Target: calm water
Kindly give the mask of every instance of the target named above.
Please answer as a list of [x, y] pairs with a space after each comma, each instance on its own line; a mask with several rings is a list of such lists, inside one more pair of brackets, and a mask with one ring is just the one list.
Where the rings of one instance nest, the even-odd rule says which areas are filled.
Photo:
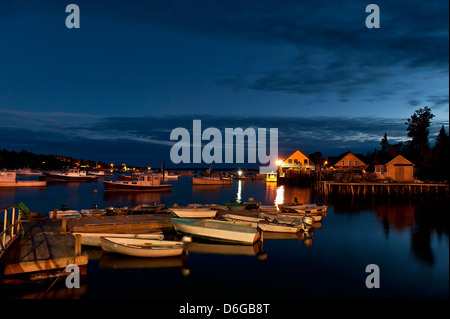
[[[352, 299], [363, 298], [440, 299], [449, 297], [449, 230], [448, 201], [417, 199], [413, 200], [369, 199], [335, 198], [327, 200], [328, 216], [323, 219], [321, 225], [308, 235], [302, 234], [283, 239], [265, 237], [262, 247], [225, 246], [207, 241], [199, 242], [190, 251], [187, 262], [183, 263], [179, 258], [152, 260], [103, 255], [101, 250], [91, 250], [86, 279], [74, 296], [73, 291], [60, 287], [47, 296], [25, 290], [11, 290], [8, 297], [101, 298], [288, 298], [345, 298]], [[278, 202], [292, 202], [295, 196], [301, 202], [307, 203], [315, 200], [310, 189], [265, 184], [265, 181], [234, 181], [232, 186], [219, 187], [193, 186], [188, 177], [180, 177], [178, 181], [170, 181], [173, 185], [172, 191], [165, 193], [116, 194], [104, 193], [102, 183], [51, 183], [44, 189], [0, 190], [0, 207], [10, 206], [22, 201], [33, 211], [45, 213], [64, 204], [70, 209], [90, 208], [94, 204], [102, 208], [120, 203], [124, 206], [134, 206], [142, 203], [161, 202], [167, 204], [212, 203], [223, 204], [231, 200], [244, 201], [251, 197], [268, 205]], [[368, 289], [364, 283], [368, 274], [365, 270], [368, 264], [377, 264], [380, 270], [380, 289]], [[227, 255], [222, 253], [222, 248], [231, 248], [235, 254]]]

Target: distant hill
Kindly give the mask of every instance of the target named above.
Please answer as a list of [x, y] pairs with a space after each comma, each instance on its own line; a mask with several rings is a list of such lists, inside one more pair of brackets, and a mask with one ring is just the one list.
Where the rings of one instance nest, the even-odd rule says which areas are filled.
[[90, 160], [78, 159], [65, 156], [36, 154], [24, 150], [20, 152], [4, 150], [0, 150], [0, 169], [12, 169], [25, 168], [27, 167], [33, 169], [62, 169], [67, 167], [84, 166], [88, 166], [95, 169], [99, 164], [103, 168], [107, 168], [109, 164], [102, 162], [98, 162]]

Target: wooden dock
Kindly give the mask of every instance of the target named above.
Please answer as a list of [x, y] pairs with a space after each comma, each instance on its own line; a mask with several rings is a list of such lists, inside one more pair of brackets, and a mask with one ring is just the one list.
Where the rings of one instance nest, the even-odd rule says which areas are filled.
[[335, 194], [342, 195], [364, 195], [362, 196], [370, 195], [406, 195], [410, 196], [417, 195], [433, 195], [447, 197], [449, 196], [449, 184], [401, 183], [392, 183], [370, 182], [348, 183], [325, 181], [319, 181], [315, 183], [314, 187], [317, 192], [326, 196]]
[[170, 230], [174, 224], [170, 221], [171, 215], [167, 214], [137, 215], [90, 217], [50, 220], [46, 218], [37, 218], [21, 221], [24, 231], [24, 236], [16, 238], [9, 246], [2, 256], [0, 262], [4, 280], [16, 275], [27, 274], [31, 278], [44, 278], [41, 274], [61, 272], [70, 264], [77, 264], [80, 268], [88, 265], [88, 255], [82, 251], [80, 238], [73, 236], [71, 232], [96, 232], [119, 233], [143, 233], [158, 230]]
[[88, 262], [88, 258], [87, 254], [82, 253], [80, 248], [77, 244], [75, 238], [72, 234], [65, 232], [61, 232], [61, 220], [53, 221], [36, 218], [37, 219], [23, 220], [21, 223], [24, 229], [24, 237], [17, 237], [4, 254], [1, 260], [1, 265], [3, 269], [3, 279], [6, 276], [22, 274], [28, 274], [32, 277], [37, 277], [39, 273], [49, 272], [64, 269], [70, 264], [75, 264], [79, 266], [86, 266]]

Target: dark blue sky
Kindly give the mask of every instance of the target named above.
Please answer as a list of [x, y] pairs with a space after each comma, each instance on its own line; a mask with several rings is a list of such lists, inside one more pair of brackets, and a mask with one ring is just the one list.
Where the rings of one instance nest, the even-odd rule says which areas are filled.
[[[449, 102], [448, 51], [449, 1], [280, 1], [148, 1], [45, 1], [0, 1], [0, 148], [29, 150], [38, 153], [53, 153], [98, 160], [157, 166], [164, 159], [169, 160], [171, 130], [180, 126], [192, 130], [192, 119], [202, 119], [207, 127], [278, 127], [281, 153], [298, 148], [308, 154], [319, 150], [326, 155], [336, 155], [345, 151], [365, 152], [378, 146], [385, 131], [392, 142], [406, 140], [406, 121], [416, 109], [429, 105], [435, 115], [431, 127], [432, 140], [443, 123], [448, 131]], [[375, 2], [381, 9], [381, 29], [367, 29], [365, 6]], [[75, 2], [81, 10], [81, 29], [67, 29], [65, 6]]]

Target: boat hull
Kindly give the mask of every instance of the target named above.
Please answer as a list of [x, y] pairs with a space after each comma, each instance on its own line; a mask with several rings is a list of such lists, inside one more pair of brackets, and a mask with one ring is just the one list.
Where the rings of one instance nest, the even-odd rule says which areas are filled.
[[62, 181], [69, 182], [73, 181], [74, 182], [88, 182], [92, 181], [93, 182], [98, 180], [98, 176], [73, 176], [69, 175], [59, 174], [46, 173], [45, 176], [47, 181]]
[[194, 185], [231, 185], [232, 183], [232, 181], [230, 180], [218, 179], [212, 179], [196, 177], [192, 177], [192, 181]]
[[102, 250], [106, 253], [114, 253], [137, 257], [169, 257], [182, 255], [184, 248], [183, 242], [173, 242], [161, 240], [153, 240], [129, 238], [100, 237]]
[[161, 233], [141, 234], [127, 234], [105, 233], [73, 233], [74, 236], [79, 235], [81, 236], [81, 244], [83, 245], [90, 246], [101, 247], [101, 237], [116, 238], [135, 238], [142, 239], [159, 240], [163, 240], [165, 236]]
[[0, 187], [46, 187], [46, 181], [16, 181], [14, 182], [0, 182]]
[[217, 223], [210, 221], [193, 221], [189, 219], [175, 218], [170, 219], [174, 223], [174, 227], [177, 232], [190, 234], [194, 236], [215, 240], [240, 243], [243, 244], [253, 244], [259, 240], [261, 235], [260, 231], [256, 228], [248, 226], [236, 225], [226, 225], [222, 223]]
[[164, 184], [152, 186], [142, 185], [129, 184], [119, 183], [109, 181], [105, 181], [103, 182], [105, 191], [132, 191], [149, 192], [156, 191], [154, 192], [161, 191], [170, 191], [172, 186], [171, 184]]
[[181, 208], [171, 208], [170, 211], [175, 215], [178, 217], [183, 218], [210, 218], [214, 217], [217, 213], [217, 211], [209, 208], [205, 209], [185, 208], [187, 209]]
[[285, 225], [278, 223], [268, 222], [261, 218], [246, 216], [228, 214], [222, 215], [227, 221], [232, 222], [239, 223], [243, 223], [253, 227], [258, 227], [262, 230], [266, 232], [279, 232], [294, 233], [299, 232], [302, 228], [301, 221], [293, 222], [293, 225]]

